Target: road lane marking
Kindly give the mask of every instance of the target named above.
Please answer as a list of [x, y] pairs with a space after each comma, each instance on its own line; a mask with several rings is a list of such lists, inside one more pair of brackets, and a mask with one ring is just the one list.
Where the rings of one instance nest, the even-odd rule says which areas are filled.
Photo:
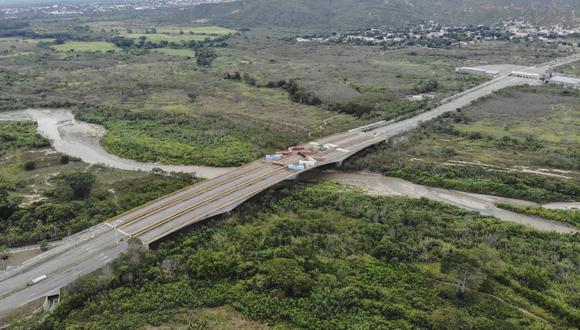
[[195, 209], [206, 205], [223, 197], [230, 194], [243, 188], [251, 185], [256, 182], [260, 181], [277, 173], [286, 170], [286, 167], [282, 167], [273, 171], [260, 176], [249, 181], [244, 182], [242, 185], [234, 187], [218, 195], [182, 210], [162, 220], [144, 228], [134, 233], [133, 236], [139, 236], [144, 233], [156, 228], [185, 214], [190, 212]]
[[[151, 215], [159, 212], [166, 209], [187, 199], [197, 196], [206, 192], [214, 188], [231, 182], [241, 178], [246, 175], [257, 171], [272, 165], [271, 163], [267, 162], [256, 168], [239, 174], [231, 178], [221, 181], [214, 183], [211, 185], [200, 190], [189, 193], [181, 197], [158, 206], [140, 215], [130, 219], [127, 221], [119, 225], [118, 228], [124, 228], [133, 223], [143, 219]], [[295, 155], [286, 159], [295, 158]]]

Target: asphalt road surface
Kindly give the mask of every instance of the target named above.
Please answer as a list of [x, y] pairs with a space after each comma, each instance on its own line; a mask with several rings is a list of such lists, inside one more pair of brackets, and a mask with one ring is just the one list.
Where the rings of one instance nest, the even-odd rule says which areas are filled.
[[[121, 254], [127, 247], [125, 238], [129, 235], [140, 238], [146, 245], [193, 223], [230, 210], [262, 191], [282, 181], [293, 178], [302, 171], [289, 171], [286, 165], [295, 163], [303, 157], [293, 154], [283, 159], [280, 164], [260, 160], [189, 188], [182, 190], [122, 215], [106, 223], [91, 228], [84, 234], [71, 238], [69, 244], [65, 244], [38, 256], [21, 267], [0, 274], [0, 315], [45, 295], [72, 282], [78, 278], [104, 266]], [[371, 129], [356, 129], [312, 142], [313, 145], [329, 144], [334, 146], [325, 150], [319, 150], [313, 155], [318, 161], [315, 167], [340, 162], [362, 149], [413, 129], [424, 122], [467, 105], [480, 98], [505, 87], [539, 82], [531, 80], [504, 75], [446, 100], [444, 104], [430, 111], [418, 115], [412, 118]], [[553, 65], [567, 64], [568, 58], [551, 64], [525, 69], [529, 72], [548, 70]], [[48, 276], [43, 281], [30, 285], [31, 280], [42, 275]]]

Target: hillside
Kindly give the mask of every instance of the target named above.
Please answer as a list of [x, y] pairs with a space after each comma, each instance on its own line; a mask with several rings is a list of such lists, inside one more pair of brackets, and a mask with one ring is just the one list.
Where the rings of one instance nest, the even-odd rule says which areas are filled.
[[580, 22], [577, 13], [580, 8], [580, 3], [574, 0], [424, 0], [274, 0], [248, 0], [230, 3], [200, 5], [189, 13], [194, 20], [208, 20], [214, 23], [226, 24], [247, 27], [265, 26], [294, 27], [341, 27], [345, 28], [388, 24], [389, 25], [399, 25], [420, 19], [429, 19], [452, 24], [483, 24], [510, 17], [527, 17], [538, 23], [563, 23], [570, 24]]

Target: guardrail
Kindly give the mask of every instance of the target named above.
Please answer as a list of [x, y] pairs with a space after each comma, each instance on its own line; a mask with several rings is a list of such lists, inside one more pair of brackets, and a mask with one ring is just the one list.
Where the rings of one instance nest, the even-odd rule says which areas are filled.
[[46, 261], [81, 244], [87, 240], [112, 229], [112, 228], [104, 224], [99, 224], [85, 230], [70, 236], [58, 246], [39, 255], [25, 261], [21, 264], [10, 269], [0, 273], [0, 281], [4, 280], [20, 273], [30, 268], [36, 264]]

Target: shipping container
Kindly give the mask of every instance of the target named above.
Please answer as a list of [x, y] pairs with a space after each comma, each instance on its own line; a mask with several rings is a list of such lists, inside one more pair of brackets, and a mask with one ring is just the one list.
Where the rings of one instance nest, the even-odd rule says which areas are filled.
[[278, 161], [282, 159], [282, 155], [280, 154], [277, 154], [273, 155], [266, 155], [266, 160], [269, 161]]
[[307, 168], [303, 165], [289, 165], [288, 168], [289, 170], [296, 171], [302, 171], [306, 169]]

